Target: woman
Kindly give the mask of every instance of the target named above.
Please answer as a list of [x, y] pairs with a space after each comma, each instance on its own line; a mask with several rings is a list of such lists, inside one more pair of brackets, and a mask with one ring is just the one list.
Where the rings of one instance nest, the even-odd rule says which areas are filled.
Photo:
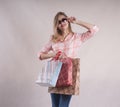
[[[98, 27], [92, 24], [79, 20], [78, 20], [74, 17], [69, 17], [63, 12], [58, 12], [55, 17], [54, 20], [54, 33], [50, 38], [49, 42], [42, 48], [38, 55], [39, 59], [42, 60], [50, 58], [52, 58], [56, 57], [57, 53], [60, 51], [62, 52], [59, 57], [60, 59], [63, 58], [66, 53], [67, 57], [73, 58], [78, 58], [78, 51], [82, 43], [86, 41], [86, 40], [90, 38], [98, 31]], [[62, 94], [56, 91], [54, 93], [54, 88], [53, 91], [48, 90], [51, 93], [52, 107], [69, 107], [69, 105], [72, 95], [70, 94]], [[71, 23], [79, 25], [87, 29], [87, 31], [83, 33], [74, 33], [71, 28]]]

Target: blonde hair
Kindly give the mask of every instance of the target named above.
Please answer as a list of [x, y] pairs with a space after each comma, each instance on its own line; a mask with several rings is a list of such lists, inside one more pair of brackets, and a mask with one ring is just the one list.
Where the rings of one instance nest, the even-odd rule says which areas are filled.
[[[52, 36], [52, 41], [54, 42], [58, 42], [62, 37], [62, 32], [58, 27], [58, 17], [61, 15], [65, 16], [67, 19], [68, 16], [63, 12], [59, 12], [55, 15], [54, 20], [53, 26], [54, 34]], [[69, 23], [68, 27], [69, 33], [72, 32], [71, 26], [70, 22], [67, 23]]]

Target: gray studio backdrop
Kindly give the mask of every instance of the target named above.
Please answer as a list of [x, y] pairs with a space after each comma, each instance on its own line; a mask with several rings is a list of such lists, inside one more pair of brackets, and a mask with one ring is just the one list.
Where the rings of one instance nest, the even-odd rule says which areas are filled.
[[[70, 107], [120, 107], [120, 46], [120, 0], [83, 0], [85, 1], [79, 0], [51, 0], [45, 1], [39, 0], [23, 1], [7, 0], [3, 1], [1, 0], [0, 3], [0, 107], [51, 107], [50, 95], [47, 93], [47, 89], [39, 86], [35, 84], [35, 81], [43, 63], [37, 59], [37, 53], [41, 48], [48, 40], [53, 31], [53, 19], [55, 14], [59, 11], [63, 11], [69, 15], [67, 16], [74, 16], [79, 19], [88, 22], [98, 25], [100, 29], [98, 33], [92, 38], [83, 44], [79, 53], [81, 59], [80, 94], [79, 96], [74, 96], [71, 102]], [[72, 24], [73, 30], [76, 32], [82, 32], [87, 30], [83, 28]]]

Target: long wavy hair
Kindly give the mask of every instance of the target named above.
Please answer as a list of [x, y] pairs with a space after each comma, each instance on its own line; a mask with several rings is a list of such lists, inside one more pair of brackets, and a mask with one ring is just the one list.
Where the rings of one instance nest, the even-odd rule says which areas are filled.
[[[58, 42], [62, 37], [63, 32], [58, 28], [58, 17], [61, 15], [65, 16], [67, 19], [68, 16], [63, 12], [59, 12], [55, 15], [54, 20], [53, 27], [54, 33], [52, 37], [52, 41], [54, 42]], [[72, 31], [71, 25], [69, 21], [68, 24], [68, 28], [70, 34]]]

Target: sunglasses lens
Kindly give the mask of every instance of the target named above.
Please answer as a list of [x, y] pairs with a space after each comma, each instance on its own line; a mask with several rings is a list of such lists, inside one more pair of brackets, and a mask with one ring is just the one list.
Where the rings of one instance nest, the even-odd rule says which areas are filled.
[[65, 19], [64, 17], [63, 19], [58, 21], [59, 25], [60, 24], [63, 22], [67, 21], [66, 17]]
[[58, 21], [59, 24], [61, 24], [61, 21]]
[[63, 18], [62, 21], [63, 22], [67, 20], [66, 18]]

